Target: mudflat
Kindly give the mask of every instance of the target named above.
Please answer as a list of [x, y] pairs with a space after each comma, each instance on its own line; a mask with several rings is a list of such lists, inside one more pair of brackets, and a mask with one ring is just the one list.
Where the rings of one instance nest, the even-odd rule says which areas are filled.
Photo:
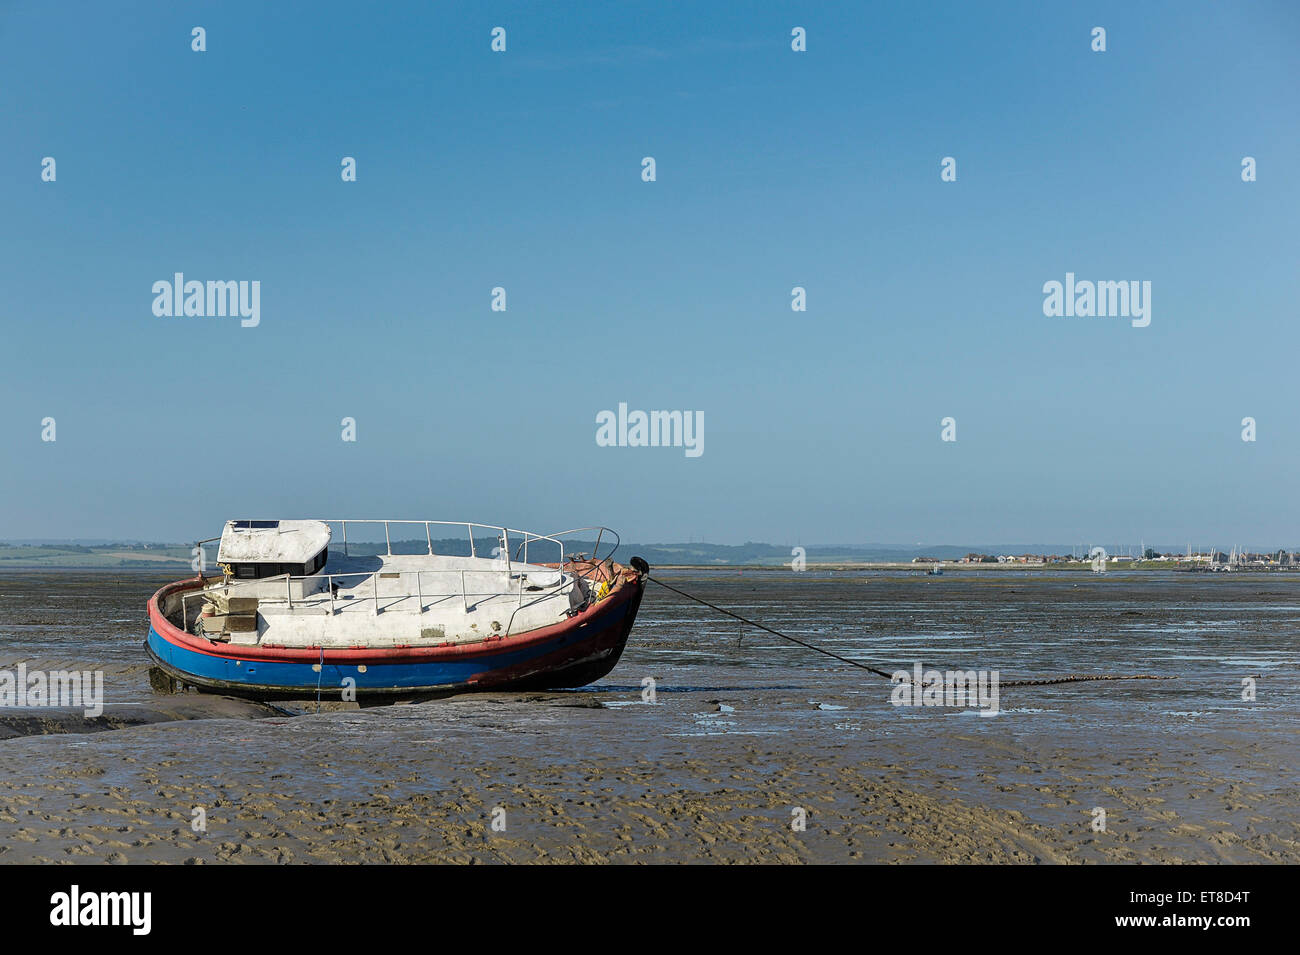
[[424, 704], [356, 709], [331, 700], [275, 709], [216, 697], [154, 695], [142, 647], [144, 601], [165, 578], [146, 573], [13, 573], [0, 580], [0, 667], [93, 668], [105, 673], [105, 712], [92, 724], [75, 712], [8, 710], [0, 716], [0, 860], [19, 862], [1300, 862], [1300, 580], [1279, 575], [1023, 574], [806, 573], [663, 571], [665, 581], [805, 640], [882, 669], [996, 670], [1005, 682], [1064, 674], [1146, 673], [1174, 679], [1003, 687], [996, 717], [965, 706], [895, 706], [890, 682], [801, 649], [650, 586], [624, 660], [607, 678], [583, 691], [466, 695]]

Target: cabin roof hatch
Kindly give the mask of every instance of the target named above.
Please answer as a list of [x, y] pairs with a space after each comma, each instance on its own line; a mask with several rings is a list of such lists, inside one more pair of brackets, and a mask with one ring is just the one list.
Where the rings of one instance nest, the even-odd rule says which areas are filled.
[[222, 533], [217, 560], [221, 563], [244, 562], [278, 562], [305, 564], [310, 561], [328, 545], [332, 533], [327, 523], [313, 520], [237, 520], [227, 522]]

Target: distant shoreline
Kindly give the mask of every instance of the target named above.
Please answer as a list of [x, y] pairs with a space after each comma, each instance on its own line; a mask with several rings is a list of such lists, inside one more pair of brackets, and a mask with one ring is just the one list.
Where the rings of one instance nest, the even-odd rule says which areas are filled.
[[[846, 547], [814, 546], [789, 548], [770, 544], [725, 545], [701, 543], [654, 544], [632, 542], [618, 547], [616, 560], [625, 564], [636, 554], [655, 567], [697, 570], [721, 569], [752, 570], [800, 569], [817, 572], [927, 572], [937, 563], [946, 574], [974, 570], [1092, 572], [1092, 561], [1070, 549], [1030, 547], [971, 548], [943, 545], [909, 551], [885, 546]], [[97, 543], [55, 542], [0, 542], [0, 570], [107, 570], [172, 571], [181, 576], [192, 576], [191, 566], [196, 555], [193, 544], [134, 542]], [[1208, 572], [1212, 555], [1216, 554], [1220, 571], [1231, 559], [1237, 572], [1300, 569], [1300, 552], [1289, 551], [1239, 553], [1235, 548], [1232, 554], [1210, 550], [1184, 556], [1181, 551], [1147, 550], [1161, 558], [1135, 562], [1132, 555], [1106, 556], [1106, 570]], [[456, 539], [352, 541], [355, 553], [381, 553], [389, 546], [394, 554], [435, 553], [453, 556], [471, 556], [470, 541]], [[564, 555], [593, 552], [595, 541], [565, 540]], [[476, 537], [477, 553], [488, 554], [496, 540]], [[203, 549], [210, 566], [215, 568], [216, 546], [210, 542]], [[558, 559], [560, 553], [551, 550], [540, 558], [543, 562]], [[608, 556], [608, 548], [601, 547], [601, 557]]]
[[[989, 571], [1013, 574], [1038, 572], [1061, 573], [1093, 573], [1088, 562], [1040, 564], [939, 562], [919, 564], [898, 562], [808, 563], [802, 571], [795, 571], [787, 564], [653, 564], [651, 569], [664, 571], [761, 572], [810, 573], [896, 572], [920, 576], [958, 575]], [[174, 580], [196, 576], [189, 567], [173, 563], [109, 565], [105, 564], [85, 565], [54, 563], [23, 563], [0, 561], [0, 576], [9, 571], [28, 573], [37, 572], [175, 574]], [[1169, 562], [1109, 564], [1105, 572], [1097, 574], [1174, 572], [1210, 576], [1267, 575], [1300, 573], [1300, 566], [1250, 567], [1226, 571], [1216, 571]], [[938, 563], [943, 574], [933, 575], [929, 570]]]
[[[1068, 573], [1093, 573], [1089, 562], [1038, 564], [1004, 563], [969, 563], [934, 561], [924, 563], [894, 562], [814, 563], [809, 561], [801, 573], [839, 571], [895, 571], [926, 575], [937, 564], [945, 574], [952, 573], [957, 574], [981, 571], [994, 571], [1011, 573], [1044, 571]], [[1139, 564], [1123, 563], [1119, 564], [1109, 563], [1104, 573], [1131, 572], [1142, 573], [1172, 571], [1220, 576], [1224, 573], [1235, 574], [1264, 574], [1300, 572], [1300, 566], [1254, 567], [1236, 569], [1230, 572], [1214, 572], [1204, 567], [1193, 567], [1171, 562], [1148, 561]], [[674, 570], [740, 570], [794, 572], [789, 565], [715, 565], [658, 564], [651, 569]]]

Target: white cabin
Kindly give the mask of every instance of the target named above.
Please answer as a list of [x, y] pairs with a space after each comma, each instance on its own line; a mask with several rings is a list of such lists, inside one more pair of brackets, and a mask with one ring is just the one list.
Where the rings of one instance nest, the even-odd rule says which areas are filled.
[[327, 561], [331, 530], [328, 524], [314, 520], [238, 520], [227, 522], [221, 536], [217, 560], [232, 579], [251, 580], [288, 574], [292, 576], [310, 576], [320, 571]]
[[[185, 628], [233, 644], [298, 647], [419, 646], [474, 642], [504, 637], [557, 623], [587, 604], [597, 589], [588, 574], [599, 580], [608, 576], [598, 561], [566, 562], [565, 547], [557, 535], [541, 535], [489, 525], [428, 521], [235, 520], [225, 524], [217, 553], [223, 578], [180, 601]], [[380, 553], [348, 553], [348, 528], [361, 524], [382, 527], [386, 544]], [[434, 553], [434, 528], [444, 533], [449, 527], [468, 530], [469, 556]], [[393, 554], [392, 533], [410, 534], [415, 529], [428, 545], [425, 553]], [[475, 531], [487, 531], [500, 545], [491, 557], [479, 556]], [[545, 550], [549, 565], [528, 562], [529, 544]], [[340, 546], [330, 554], [334, 524], [341, 534]]]

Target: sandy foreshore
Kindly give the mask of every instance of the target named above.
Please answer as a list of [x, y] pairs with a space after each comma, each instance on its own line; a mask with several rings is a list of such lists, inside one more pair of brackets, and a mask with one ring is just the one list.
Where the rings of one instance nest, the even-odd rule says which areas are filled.
[[[937, 862], [941, 863], [1300, 862], [1299, 793], [1286, 758], [1293, 734], [1256, 737], [1225, 731], [1172, 740], [1160, 732], [1091, 744], [1028, 733], [990, 733], [980, 717], [937, 716], [948, 725], [919, 747], [916, 736], [841, 720], [835, 707], [853, 699], [808, 700], [806, 692], [745, 688], [661, 694], [656, 705], [643, 704], [630, 686], [615, 699], [604, 693], [473, 696], [417, 706], [258, 719], [171, 722], [87, 736], [47, 736], [7, 741], [0, 750], [0, 862]], [[1224, 757], [1253, 765], [1251, 779], [1235, 779], [1203, 768]], [[583, 754], [555, 752], [556, 738], [585, 740]], [[781, 729], [777, 734], [747, 735], [742, 728], [750, 720]], [[1107, 809], [1107, 832], [1093, 832], [1093, 809]], [[1260, 767], [1276, 773], [1274, 786], [1258, 782]], [[806, 830], [795, 831], [796, 809], [806, 813]], [[196, 806], [205, 814], [205, 830], [195, 831]]]
[[[469, 695], [417, 705], [358, 709], [295, 704], [288, 711], [198, 695], [158, 696], [149, 689], [139, 610], [155, 583], [133, 577], [9, 578], [1, 665], [102, 667], [107, 705], [100, 718], [33, 710], [0, 712], [0, 862], [175, 863], [503, 862], [1300, 863], [1299, 593], [1283, 578], [1101, 580], [1088, 576], [815, 577], [770, 573], [673, 577], [684, 588], [857, 659], [888, 665], [1000, 666], [1005, 680], [1067, 672], [1155, 673], [1172, 680], [1005, 687], [996, 718], [961, 709], [897, 707], [885, 682], [652, 590], [619, 668], [593, 688], [567, 693]], [[99, 607], [110, 629], [87, 635], [83, 610]], [[1242, 679], [1257, 681], [1258, 699], [1242, 700]], [[655, 701], [642, 698], [646, 679], [655, 681]]]
[[254, 702], [223, 697], [190, 694], [161, 698], [149, 705], [113, 705], [101, 708], [103, 712], [93, 713], [84, 709], [0, 707], [0, 740], [37, 735], [94, 733], [177, 721], [222, 718], [248, 719], [282, 715], [280, 708]]

